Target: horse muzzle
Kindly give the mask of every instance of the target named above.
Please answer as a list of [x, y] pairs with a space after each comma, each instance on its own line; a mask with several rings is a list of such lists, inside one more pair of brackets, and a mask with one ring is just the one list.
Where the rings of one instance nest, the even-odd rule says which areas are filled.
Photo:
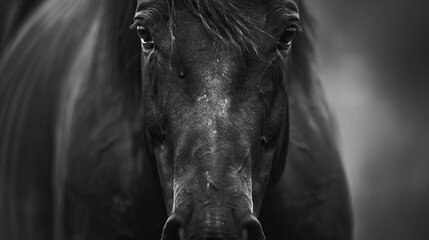
[[246, 214], [242, 215], [234, 213], [236, 211], [217, 208], [210, 208], [203, 211], [196, 211], [185, 213], [173, 213], [168, 219], [164, 227], [164, 228], [161, 240], [265, 240], [265, 238], [261, 225], [255, 216], [251, 214]]

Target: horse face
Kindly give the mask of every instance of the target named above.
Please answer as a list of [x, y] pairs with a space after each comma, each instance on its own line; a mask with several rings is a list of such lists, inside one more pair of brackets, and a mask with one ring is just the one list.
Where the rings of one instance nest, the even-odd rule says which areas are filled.
[[[294, 29], [292, 23], [297, 22], [296, 11], [287, 4], [254, 2], [245, 6], [233, 5], [227, 2], [201, 1], [199, 5], [193, 1], [176, 1], [174, 6], [156, 1], [141, 1], [136, 16], [137, 30], [142, 40], [145, 125], [157, 162], [161, 185], [170, 216], [164, 228], [163, 239], [265, 239], [257, 218], [265, 189], [270, 175], [274, 149], [286, 124], [287, 103], [285, 75], [286, 61], [289, 55], [289, 48]], [[170, 13], [170, 18], [164, 17], [163, 12]], [[228, 12], [218, 12], [227, 8]], [[244, 13], [238, 9], [248, 9]], [[272, 11], [274, 7], [281, 12]]]

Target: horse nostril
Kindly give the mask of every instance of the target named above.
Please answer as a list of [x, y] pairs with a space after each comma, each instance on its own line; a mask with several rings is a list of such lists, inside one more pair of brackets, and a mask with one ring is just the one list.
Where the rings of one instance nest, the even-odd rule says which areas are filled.
[[265, 236], [263, 232], [262, 227], [258, 220], [257, 220], [255, 216], [251, 215], [247, 216], [242, 223], [242, 230], [243, 228], [242, 239], [245, 240], [265, 240]]
[[161, 239], [164, 240], [185, 240], [183, 225], [184, 227], [184, 219], [177, 214], [172, 214], [168, 219], [164, 227]]

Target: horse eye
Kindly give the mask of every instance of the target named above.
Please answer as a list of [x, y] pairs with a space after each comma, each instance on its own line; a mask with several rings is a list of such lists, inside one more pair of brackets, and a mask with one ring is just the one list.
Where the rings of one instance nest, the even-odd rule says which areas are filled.
[[150, 50], [154, 48], [154, 42], [151, 34], [149, 30], [142, 26], [137, 26], [137, 33], [141, 40], [142, 45], [146, 50]]
[[297, 28], [295, 27], [289, 27], [287, 28], [286, 28], [282, 35], [279, 39], [277, 48], [284, 51], [289, 49], [296, 34], [297, 30]]

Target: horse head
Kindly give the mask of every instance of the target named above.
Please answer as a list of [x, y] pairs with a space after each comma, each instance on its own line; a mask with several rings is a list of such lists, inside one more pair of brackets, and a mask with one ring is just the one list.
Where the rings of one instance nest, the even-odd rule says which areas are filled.
[[285, 0], [220, 1], [210, 0], [193, 1], [139, 0], [134, 25], [141, 40], [144, 102], [144, 119], [148, 141], [155, 155], [162, 189], [169, 217], [164, 227], [162, 240], [187, 239], [265, 239], [262, 228], [257, 219], [266, 187], [275, 168], [275, 159], [288, 134], [287, 109], [288, 66], [293, 38], [299, 27], [298, 7], [295, 1]]

